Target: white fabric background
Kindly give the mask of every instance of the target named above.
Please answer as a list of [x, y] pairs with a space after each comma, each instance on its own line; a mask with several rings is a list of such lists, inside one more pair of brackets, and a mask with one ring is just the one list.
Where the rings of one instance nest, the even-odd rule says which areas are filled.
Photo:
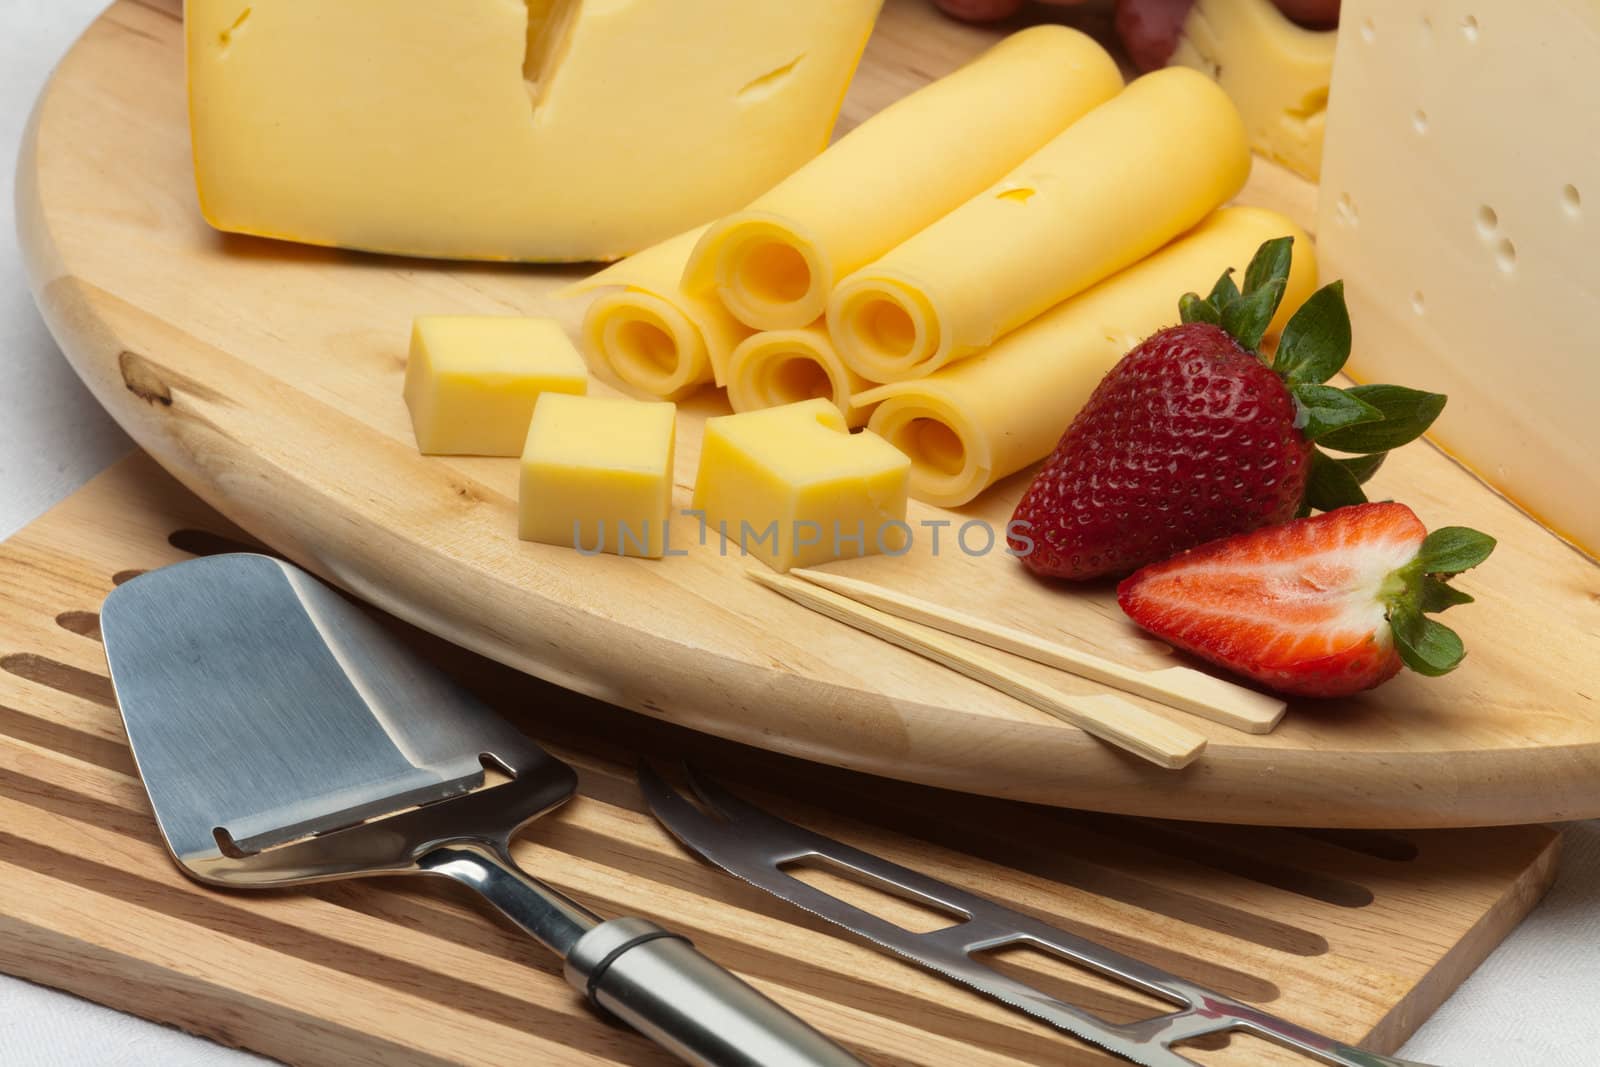
[[[15, 531], [130, 448], [130, 443], [89, 398], [58, 353], [28, 295], [16, 252], [12, 192], [14, 155], [32, 103], [52, 64], [103, 5], [103, 0], [0, 0], [0, 307], [0, 538]], [[1600, 824], [1591, 822], [1570, 828], [1561, 879], [1537, 911], [1421, 1030], [1403, 1053], [1432, 1064], [1507, 1067], [1589, 1067], [1600, 1060]], [[47, 989], [0, 975], [0, 1064], [9, 1067], [128, 1067], [250, 1064], [261, 1060]]]

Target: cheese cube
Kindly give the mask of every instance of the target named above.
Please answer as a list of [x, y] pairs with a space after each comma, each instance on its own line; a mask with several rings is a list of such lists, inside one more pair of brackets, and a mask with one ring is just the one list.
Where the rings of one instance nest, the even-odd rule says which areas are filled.
[[200, 204], [206, 219], [218, 229], [365, 250], [441, 257], [548, 261], [614, 259], [740, 208], [823, 149], [882, 0], [187, 0], [184, 7], [190, 124]]
[[585, 394], [588, 372], [581, 356], [555, 320], [488, 316], [426, 316], [415, 319], [403, 393], [411, 415], [419, 450], [426, 454], [521, 455], [535, 401], [543, 393]]
[[1325, 117], [1336, 44], [1336, 32], [1305, 29], [1286, 18], [1272, 0], [1198, 0], [1188, 13], [1170, 63], [1198, 69], [1214, 78], [1238, 106], [1254, 151], [1315, 181], [1320, 173]]
[[1323, 277], [1344, 279], [1355, 335], [1348, 372], [1360, 381], [1393, 383], [1447, 394], [1450, 401], [1429, 435], [1496, 488], [1588, 553], [1600, 556], [1600, 418], [1595, 417], [1600, 375], [1593, 332], [1600, 317], [1600, 279], [1591, 214], [1600, 202], [1600, 164], [1590, 92], [1600, 54], [1600, 5], [1570, 0], [1524, 5], [1471, 3], [1466, 0], [1350, 0], [1343, 5], [1319, 205], [1317, 243]]
[[714, 418], [706, 421], [694, 501], [706, 524], [725, 538], [724, 549], [754, 555], [778, 571], [877, 552], [897, 554], [907, 548], [910, 531], [905, 522], [911, 461], [888, 442], [869, 432], [849, 434], [844, 416], [827, 398], [819, 398], [775, 408]]
[[675, 404], [550, 393], [538, 398], [522, 456], [519, 496], [519, 538], [598, 553], [660, 558], [666, 551], [674, 465]]

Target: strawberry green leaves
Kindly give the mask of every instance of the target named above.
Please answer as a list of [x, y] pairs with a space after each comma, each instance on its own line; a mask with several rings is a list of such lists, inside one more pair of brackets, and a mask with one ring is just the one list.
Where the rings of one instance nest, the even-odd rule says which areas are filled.
[[[1209, 300], [1200, 298], [1196, 293], [1191, 292], [1183, 295], [1179, 303], [1181, 321], [1186, 324], [1202, 322], [1212, 325], [1220, 325], [1220, 314]], [[1225, 273], [1224, 278], [1229, 277]]]
[[1256, 252], [1246, 270], [1243, 288], [1239, 296], [1220, 307], [1220, 325], [1248, 351], [1256, 351], [1282, 300], [1287, 284], [1291, 260], [1292, 237], [1283, 237], [1264, 242]]
[[1422, 611], [1433, 613], [1441, 612], [1451, 607], [1474, 602], [1474, 597], [1448, 584], [1444, 580], [1430, 576], [1422, 583], [1420, 604]]
[[1269, 312], [1269, 322], [1271, 314], [1275, 314], [1290, 272], [1293, 238], [1288, 236], [1267, 240], [1257, 250], [1246, 270], [1243, 290], [1247, 294], [1272, 286], [1278, 286], [1278, 291]]
[[1409, 604], [1390, 610], [1389, 619], [1397, 649], [1402, 661], [1409, 669], [1428, 677], [1436, 677], [1448, 673], [1458, 665], [1465, 656], [1463, 641], [1455, 631], [1427, 617], [1418, 606]]
[[1477, 566], [1489, 557], [1497, 543], [1493, 537], [1466, 527], [1442, 527], [1430, 533], [1421, 546], [1415, 563], [1424, 573], [1453, 575]]
[[1233, 271], [1231, 267], [1219, 277], [1206, 301], [1217, 311], [1219, 324], [1221, 310], [1227, 305], [1238, 299], [1241, 295], [1232, 278]]
[[1358, 484], [1365, 484], [1377, 471], [1388, 457], [1386, 451], [1372, 454], [1352, 456], [1333, 461], [1346, 468], [1354, 477]]
[[[1356, 455], [1350, 459], [1328, 461], [1346, 466], [1356, 478], [1357, 484], [1364, 483], [1381, 464], [1388, 451], [1414, 440], [1427, 430], [1445, 406], [1446, 396], [1390, 385], [1353, 386], [1344, 391], [1321, 385], [1298, 385], [1290, 389], [1298, 402], [1307, 408], [1303, 433], [1321, 447], [1314, 450], [1311, 481], [1308, 485], [1307, 503], [1316, 510], [1326, 510], [1351, 502], [1348, 491], [1330, 492], [1335, 480], [1328, 475], [1318, 479], [1319, 461], [1328, 458], [1322, 447]], [[1342, 396], [1349, 404], [1331, 401], [1324, 391]]]
[[1308, 507], [1301, 510], [1308, 514], [1310, 506], [1323, 511], [1367, 502], [1367, 498], [1356, 475], [1338, 461], [1319, 450], [1313, 450], [1307, 485], [1306, 496]]
[[1221, 326], [1247, 351], [1256, 351], [1284, 295], [1289, 275], [1293, 237], [1283, 237], [1263, 242], [1246, 269], [1242, 292], [1233, 282], [1231, 268], [1223, 273], [1208, 296], [1203, 301], [1194, 293], [1185, 294], [1180, 300], [1180, 313], [1185, 323], [1204, 322]]
[[1346, 427], [1383, 420], [1383, 411], [1348, 392], [1331, 386], [1307, 382], [1291, 386], [1291, 392], [1297, 402], [1300, 418], [1297, 424], [1305, 438], [1315, 441]]
[[1223, 272], [1207, 297], [1202, 299], [1195, 293], [1185, 294], [1180, 300], [1180, 314], [1184, 323], [1203, 322], [1221, 326], [1247, 351], [1256, 351], [1282, 300], [1290, 272], [1293, 237], [1282, 237], [1263, 242], [1245, 270], [1243, 290], [1234, 283], [1232, 267]]
[[1320, 443], [1338, 451], [1363, 454], [1387, 451], [1410, 442], [1425, 433], [1442, 411], [1447, 401], [1446, 396], [1398, 386], [1377, 384], [1353, 386], [1346, 392], [1382, 412], [1382, 419], [1357, 425], [1328, 434]]
[[1285, 327], [1272, 367], [1291, 388], [1304, 384], [1319, 384], [1327, 381], [1342, 369], [1350, 354], [1352, 341], [1351, 325], [1344, 297], [1343, 281], [1336, 281], [1316, 291], [1295, 313]]
[[1228, 268], [1221, 275], [1208, 296], [1203, 299], [1191, 292], [1180, 298], [1180, 314], [1184, 323], [1201, 322], [1221, 326], [1221, 309], [1239, 298], [1240, 293], [1232, 278], [1233, 268]]
[[[1301, 412], [1301, 432], [1309, 441], [1321, 441], [1341, 431], [1381, 421], [1384, 411], [1349, 392], [1323, 383], [1341, 370], [1351, 351], [1351, 327], [1341, 282], [1336, 281], [1316, 291], [1293, 315], [1283, 331], [1272, 368], [1284, 379]], [[1351, 469], [1319, 449], [1314, 449], [1307, 489], [1306, 508], [1321, 510], [1367, 502], [1359, 469]], [[1374, 466], [1364, 474], [1370, 478]]]
[[1388, 616], [1401, 660], [1413, 671], [1431, 677], [1447, 673], [1460, 663], [1466, 652], [1456, 632], [1427, 616], [1474, 600], [1471, 596], [1448, 584], [1449, 577], [1483, 563], [1497, 545], [1493, 537], [1465, 527], [1444, 527], [1429, 533], [1412, 561], [1395, 573], [1400, 589], [1388, 602]]
[[1242, 347], [1252, 352], [1258, 349], [1283, 294], [1285, 280], [1280, 278], [1265, 286], [1245, 292], [1240, 298], [1227, 305], [1222, 311], [1220, 325], [1237, 340]]

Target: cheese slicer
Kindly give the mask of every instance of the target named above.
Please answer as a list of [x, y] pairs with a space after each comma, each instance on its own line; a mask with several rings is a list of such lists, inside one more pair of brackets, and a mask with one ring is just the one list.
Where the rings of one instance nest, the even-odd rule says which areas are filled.
[[604, 920], [515, 865], [509, 843], [521, 827], [574, 795], [576, 774], [440, 672], [422, 662], [366, 612], [296, 567], [263, 555], [230, 554], [188, 561], [139, 576], [111, 592], [100, 615], [105, 651], [129, 741], [166, 844], [182, 870], [204, 884], [237, 888], [282, 887], [357, 876], [415, 874], [452, 879], [479, 892], [508, 919], [565, 960], [564, 977], [601, 1012], [624, 1021], [689, 1063], [713, 1067], [859, 1067], [858, 1060], [795, 1016], [697, 952], [686, 939], [638, 917]]

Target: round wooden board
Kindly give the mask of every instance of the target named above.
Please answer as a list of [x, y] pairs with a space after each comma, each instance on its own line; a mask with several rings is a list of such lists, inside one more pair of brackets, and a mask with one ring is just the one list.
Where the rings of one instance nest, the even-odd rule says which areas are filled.
[[[710, 543], [663, 562], [591, 557], [515, 539], [515, 461], [418, 456], [400, 391], [410, 319], [420, 313], [550, 313], [575, 330], [582, 310], [550, 295], [583, 270], [449, 264], [352, 254], [215, 234], [195, 205], [185, 112], [179, 0], [120, 0], [71, 51], [39, 103], [18, 169], [18, 226], [35, 293], [54, 334], [97, 397], [135, 438], [183, 482], [246, 529], [363, 598], [462, 645], [587, 694], [704, 731], [828, 763], [956, 789], [1094, 809], [1192, 819], [1318, 826], [1436, 826], [1600, 816], [1600, 710], [1594, 699], [1600, 619], [1600, 571], [1426, 444], [1396, 455], [1373, 482], [1376, 494], [1406, 500], [1428, 524], [1467, 523], [1500, 537], [1493, 561], [1461, 582], [1479, 602], [1451, 614], [1471, 653], [1463, 668], [1441, 680], [1405, 676], [1356, 700], [1295, 705], [1275, 734], [1256, 738], [1197, 721], [1211, 746], [1184, 772], [1164, 772], [948, 671], [807, 612], [746, 580], [745, 562]], [[1121, 617], [1109, 588], [1067, 590], [1032, 581], [1012, 559], [952, 550], [953, 526], [935, 558], [926, 536], [909, 556], [840, 563], [838, 569], [1154, 668], [1171, 658]], [[978, 51], [993, 35], [939, 19], [922, 0], [891, 0], [845, 108], [845, 126]], [[1281, 208], [1308, 225], [1314, 196], [1308, 185], [1263, 165], [1242, 199]], [[703, 417], [725, 410], [713, 396], [685, 406], [680, 424], [676, 493], [687, 506]], [[1004, 521], [1025, 482], [1016, 477], [956, 514], [914, 504], [911, 520]], [[1071, 691], [1095, 688], [1041, 668], [1036, 673]]]

